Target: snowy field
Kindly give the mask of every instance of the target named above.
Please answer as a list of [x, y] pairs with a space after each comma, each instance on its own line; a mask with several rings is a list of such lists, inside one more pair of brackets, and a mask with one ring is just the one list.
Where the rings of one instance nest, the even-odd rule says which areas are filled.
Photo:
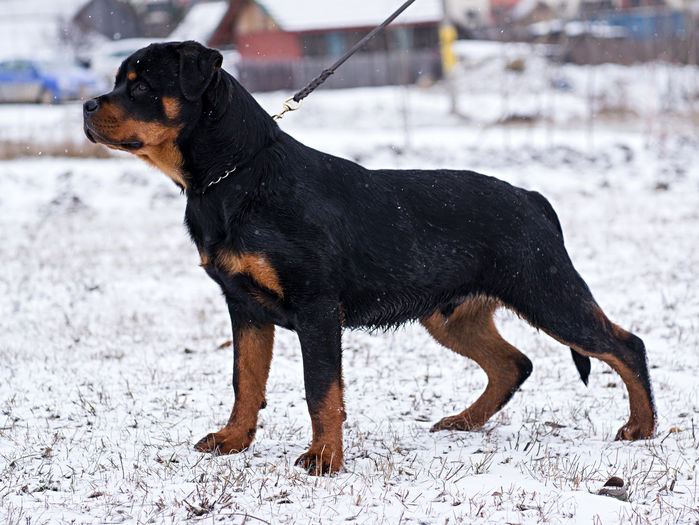
[[[386, 333], [345, 332], [343, 339], [346, 407], [345, 470], [334, 477], [312, 478], [292, 464], [310, 443], [311, 429], [303, 392], [300, 350], [295, 334], [278, 329], [265, 409], [253, 447], [237, 456], [213, 457], [195, 452], [191, 445], [226, 422], [232, 403], [232, 351], [221, 347], [230, 337], [225, 305], [215, 284], [206, 276], [182, 224], [185, 200], [166, 177], [127, 155], [104, 159], [33, 156], [0, 161], [0, 323], [0, 522], [7, 523], [323, 523], [489, 523], [694, 524], [698, 523], [699, 391], [699, 142], [696, 115], [681, 112], [685, 87], [696, 86], [697, 70], [678, 70], [672, 87], [648, 72], [670, 68], [660, 65], [635, 68], [559, 69], [574, 86], [569, 92], [538, 89], [535, 72], [525, 94], [518, 83], [498, 74], [479, 84], [465, 72], [458, 85], [460, 118], [448, 115], [449, 100], [443, 87], [316, 92], [299, 112], [286, 116], [281, 126], [309, 145], [377, 167], [470, 168], [546, 194], [560, 215], [570, 255], [610, 318], [645, 339], [660, 421], [654, 440], [614, 443], [614, 433], [628, 418], [628, 400], [621, 379], [595, 360], [588, 388], [579, 381], [568, 350], [506, 311], [497, 317], [502, 333], [533, 360], [535, 371], [512, 401], [479, 431], [429, 433], [432, 422], [466, 408], [485, 387], [485, 376], [476, 365], [441, 348], [417, 325]], [[48, 144], [82, 140], [80, 105], [54, 107], [0, 106], [0, 138]], [[628, 503], [595, 494], [612, 475], [628, 483]], [[258, 97], [266, 108], [276, 113], [287, 94], [275, 93]], [[593, 123], [587, 120], [590, 101], [624, 111], [601, 111]], [[514, 113], [537, 117], [521, 124], [496, 125]], [[620, 98], [619, 78], [627, 87]], [[679, 94], [667, 99], [665, 88]]]

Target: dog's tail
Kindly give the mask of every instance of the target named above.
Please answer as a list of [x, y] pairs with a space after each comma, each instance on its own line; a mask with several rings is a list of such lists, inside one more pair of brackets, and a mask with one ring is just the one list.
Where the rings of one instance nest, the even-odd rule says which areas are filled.
[[[554, 209], [545, 197], [539, 193], [531, 190], [529, 194], [533, 203], [555, 227], [562, 237], [563, 233], [560, 221]], [[583, 383], [587, 386], [591, 369], [591, 365], [589, 357], [580, 354], [571, 347], [571, 354], [577, 370]]]
[[571, 347], [571, 354], [575, 365], [582, 381], [587, 387], [588, 381], [591, 368], [590, 358], [581, 354], [580, 354]]

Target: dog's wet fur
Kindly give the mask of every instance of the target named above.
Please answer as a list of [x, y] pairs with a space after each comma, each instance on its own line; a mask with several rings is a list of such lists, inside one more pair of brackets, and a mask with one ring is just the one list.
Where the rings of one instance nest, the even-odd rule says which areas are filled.
[[641, 439], [653, 436], [656, 418], [643, 341], [608, 320], [568, 257], [557, 215], [544, 196], [471, 171], [429, 170], [368, 170], [356, 163], [308, 148], [284, 132], [239, 83], [221, 68], [221, 54], [192, 41], [150, 45], [127, 58], [118, 71], [113, 91], [84, 103], [84, 126], [88, 139], [137, 155], [164, 172], [183, 190], [187, 200], [185, 221], [206, 273], [219, 284], [225, 297], [233, 328], [235, 404], [226, 426], [195, 444], [200, 452], [231, 453], [246, 449], [254, 438], [259, 410], [265, 406], [265, 388], [272, 356], [275, 324], [297, 332], [301, 344], [306, 395], [313, 431], [312, 445], [296, 462], [313, 474], [335, 472], [343, 466], [342, 427], [345, 418], [341, 364], [341, 333], [343, 328], [387, 328], [418, 319], [438, 342], [457, 353], [475, 360], [488, 374], [487, 388], [470, 407], [435, 424], [432, 430], [469, 430], [480, 427], [507, 402], [532, 371], [532, 362], [500, 336], [493, 321], [493, 312], [503, 305], [570, 348], [581, 377], [587, 384], [591, 355], [609, 364], [624, 380], [629, 394], [630, 420], [618, 430], [617, 439]]

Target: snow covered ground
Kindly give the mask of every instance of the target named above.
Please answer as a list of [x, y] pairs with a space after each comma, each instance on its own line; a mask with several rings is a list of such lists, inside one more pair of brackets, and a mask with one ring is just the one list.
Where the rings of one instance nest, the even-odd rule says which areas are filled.
[[[470, 168], [546, 194], [560, 215], [570, 255], [610, 318], [645, 339], [659, 416], [656, 439], [625, 444], [611, 440], [628, 415], [627, 395], [620, 378], [596, 361], [587, 388], [578, 380], [568, 350], [505, 311], [497, 319], [503, 334], [534, 361], [534, 373], [509, 404], [479, 432], [430, 434], [430, 424], [469, 405], [485, 387], [485, 376], [476, 365], [438, 346], [418, 325], [379, 335], [347, 331], [343, 337], [346, 387], [345, 471], [331, 478], [311, 478], [292, 464], [310, 443], [311, 431], [304, 398], [299, 346], [294, 334], [278, 329], [267, 399], [254, 445], [241, 455], [208, 457], [191, 450], [194, 442], [226, 421], [232, 404], [230, 348], [218, 349], [230, 337], [225, 305], [214, 283], [205, 274], [181, 224], [185, 200], [167, 178], [127, 155], [108, 159], [36, 157], [0, 161], [0, 357], [0, 522], [165, 523], [192, 521], [239, 523], [698, 523], [699, 434], [699, 227], [699, 138], [689, 110], [697, 98], [668, 100], [666, 89], [679, 93], [696, 80], [697, 71], [659, 65], [630, 68], [561, 68], [531, 72], [527, 80], [494, 70], [492, 76], [461, 72], [458, 84], [460, 117], [448, 116], [449, 100], [443, 86], [315, 92], [299, 112], [286, 116], [281, 125], [305, 143], [377, 167]], [[0, 106], [0, 140], [32, 140], [40, 144], [82, 141], [79, 104], [54, 107]], [[628, 503], [594, 494], [614, 474], [629, 483]], [[624, 85], [623, 112], [599, 112], [595, 121], [588, 121], [589, 102], [610, 101]], [[641, 80], [652, 69], [670, 72], [684, 83]], [[274, 113], [287, 94], [275, 93], [258, 97]], [[546, 79], [565, 75], [571, 91], [550, 90]], [[537, 116], [520, 124], [498, 125], [514, 113]]]

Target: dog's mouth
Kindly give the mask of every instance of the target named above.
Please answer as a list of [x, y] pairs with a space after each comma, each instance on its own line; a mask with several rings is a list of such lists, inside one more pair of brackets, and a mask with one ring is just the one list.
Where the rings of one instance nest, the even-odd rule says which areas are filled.
[[86, 122], [84, 126], [84, 131], [87, 137], [91, 142], [104, 144], [109, 147], [131, 151], [137, 150], [143, 147], [143, 142], [137, 140], [117, 141], [109, 138], [92, 129]]

